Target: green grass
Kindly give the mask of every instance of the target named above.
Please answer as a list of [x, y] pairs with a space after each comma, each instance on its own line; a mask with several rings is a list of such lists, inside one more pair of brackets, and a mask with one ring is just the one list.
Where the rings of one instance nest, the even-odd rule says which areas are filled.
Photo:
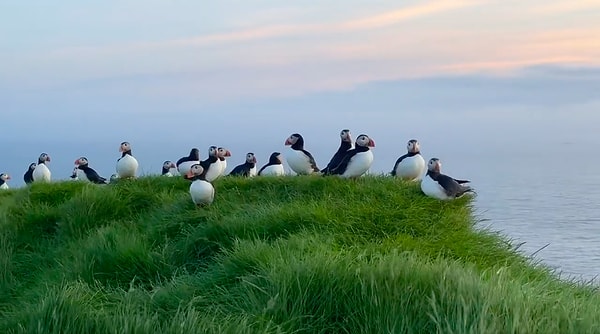
[[385, 177], [367, 177], [356, 180], [316, 177], [258, 178], [253, 179], [225, 178], [215, 181], [216, 199], [211, 207], [195, 208], [188, 195], [189, 182], [179, 178], [147, 177], [105, 186], [72, 182], [41, 184], [0, 193], [0, 332], [8, 333], [600, 333], [600, 295], [593, 286], [558, 279], [551, 271], [519, 255], [511, 244], [496, 234], [476, 229], [470, 199], [442, 202], [422, 196], [417, 185]]

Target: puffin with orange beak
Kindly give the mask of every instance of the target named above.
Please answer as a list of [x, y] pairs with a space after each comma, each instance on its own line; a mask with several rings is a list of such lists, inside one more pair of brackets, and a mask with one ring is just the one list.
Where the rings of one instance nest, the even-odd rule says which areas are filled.
[[330, 171], [330, 174], [337, 175], [346, 178], [353, 178], [360, 177], [368, 171], [373, 162], [373, 154], [370, 148], [375, 147], [375, 142], [367, 134], [362, 134], [357, 137], [355, 144], [355, 148], [348, 150], [339, 165], [334, 168]]
[[237, 166], [228, 174], [232, 176], [236, 176], [251, 177], [256, 176], [257, 172], [256, 164], [257, 162], [255, 155], [251, 152], [246, 154], [246, 159], [245, 163]]
[[0, 189], [4, 189], [3, 190], [9, 189], [9, 187], [7, 183], [7, 181], [11, 179], [10, 175], [6, 174], [8, 173], [3, 173], [1, 174], [0, 175]]
[[47, 153], [43, 153], [38, 157], [38, 162], [34, 169], [32, 173], [32, 177], [34, 182], [51, 182], [51, 173], [49, 169], [46, 164], [51, 161], [50, 157]]
[[117, 160], [116, 169], [117, 174], [119, 178], [135, 178], [137, 173], [138, 166], [139, 166], [138, 162], [132, 155], [131, 146], [129, 142], [122, 142], [119, 148], [119, 152], [123, 155]]
[[195, 164], [191, 166], [189, 171], [186, 176], [188, 179], [192, 180], [189, 190], [192, 201], [198, 206], [207, 205], [211, 204], [214, 200], [214, 196], [215, 192], [213, 185], [205, 179], [205, 171], [203, 167], [199, 164]]

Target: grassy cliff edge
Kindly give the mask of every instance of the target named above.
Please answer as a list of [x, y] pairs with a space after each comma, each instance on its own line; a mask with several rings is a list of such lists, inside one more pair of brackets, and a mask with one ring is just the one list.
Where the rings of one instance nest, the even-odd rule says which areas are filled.
[[523, 258], [500, 236], [473, 228], [475, 223], [469, 198], [443, 203], [423, 196], [417, 185], [391, 178], [374, 176], [353, 180], [318, 177], [297, 177], [244, 179], [227, 177], [216, 181], [216, 202], [208, 208], [195, 208], [188, 195], [189, 182], [179, 178], [149, 177], [103, 186], [74, 182], [59, 182], [0, 192], [0, 333], [416, 333], [600, 333], [600, 295], [593, 287], [559, 280], [548, 270]]

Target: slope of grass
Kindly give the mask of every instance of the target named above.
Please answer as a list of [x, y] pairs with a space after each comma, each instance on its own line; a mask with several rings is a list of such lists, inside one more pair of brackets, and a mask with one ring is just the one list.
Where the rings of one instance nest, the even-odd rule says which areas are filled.
[[225, 178], [215, 181], [217, 193], [213, 206], [196, 209], [188, 195], [189, 182], [178, 178], [147, 177], [105, 186], [72, 182], [41, 184], [0, 193], [0, 333], [411, 333], [600, 333], [600, 294], [591, 287], [558, 280], [549, 271], [520, 257], [511, 245], [497, 235], [475, 229], [469, 199], [443, 203], [423, 196], [416, 185], [385, 177], [367, 177], [356, 180], [316, 177], [259, 178], [251, 179]]

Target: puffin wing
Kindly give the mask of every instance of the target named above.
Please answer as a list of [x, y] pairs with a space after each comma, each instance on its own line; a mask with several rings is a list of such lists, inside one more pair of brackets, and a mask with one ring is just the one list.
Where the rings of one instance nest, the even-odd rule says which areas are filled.
[[338, 165], [329, 172], [332, 174], [338, 174], [340, 175], [344, 173], [350, 161], [358, 152], [356, 149], [347, 150], [344, 156]]
[[454, 179], [453, 178], [443, 174], [439, 174], [437, 178], [437, 182], [443, 187], [447, 195], [451, 197], [458, 197], [469, 191], [473, 190], [469, 187], [463, 186]]
[[87, 177], [91, 182], [99, 184], [106, 183], [106, 179], [102, 177], [93, 169], [88, 167], [84, 171]]
[[303, 149], [302, 152], [309, 158], [309, 162], [313, 171], [318, 172], [321, 170], [318, 168], [315, 160], [311, 153]]
[[246, 164], [242, 164], [237, 166], [229, 173], [229, 175], [236, 176], [246, 176], [247, 172], [244, 168]]
[[454, 179], [457, 183], [462, 184], [466, 183], [470, 183], [470, 180], [464, 180]]
[[397, 159], [391, 172], [391, 175], [394, 176], [396, 175], [396, 170], [400, 162], [404, 160], [405, 158], [409, 156], [409, 154], [405, 154]]

